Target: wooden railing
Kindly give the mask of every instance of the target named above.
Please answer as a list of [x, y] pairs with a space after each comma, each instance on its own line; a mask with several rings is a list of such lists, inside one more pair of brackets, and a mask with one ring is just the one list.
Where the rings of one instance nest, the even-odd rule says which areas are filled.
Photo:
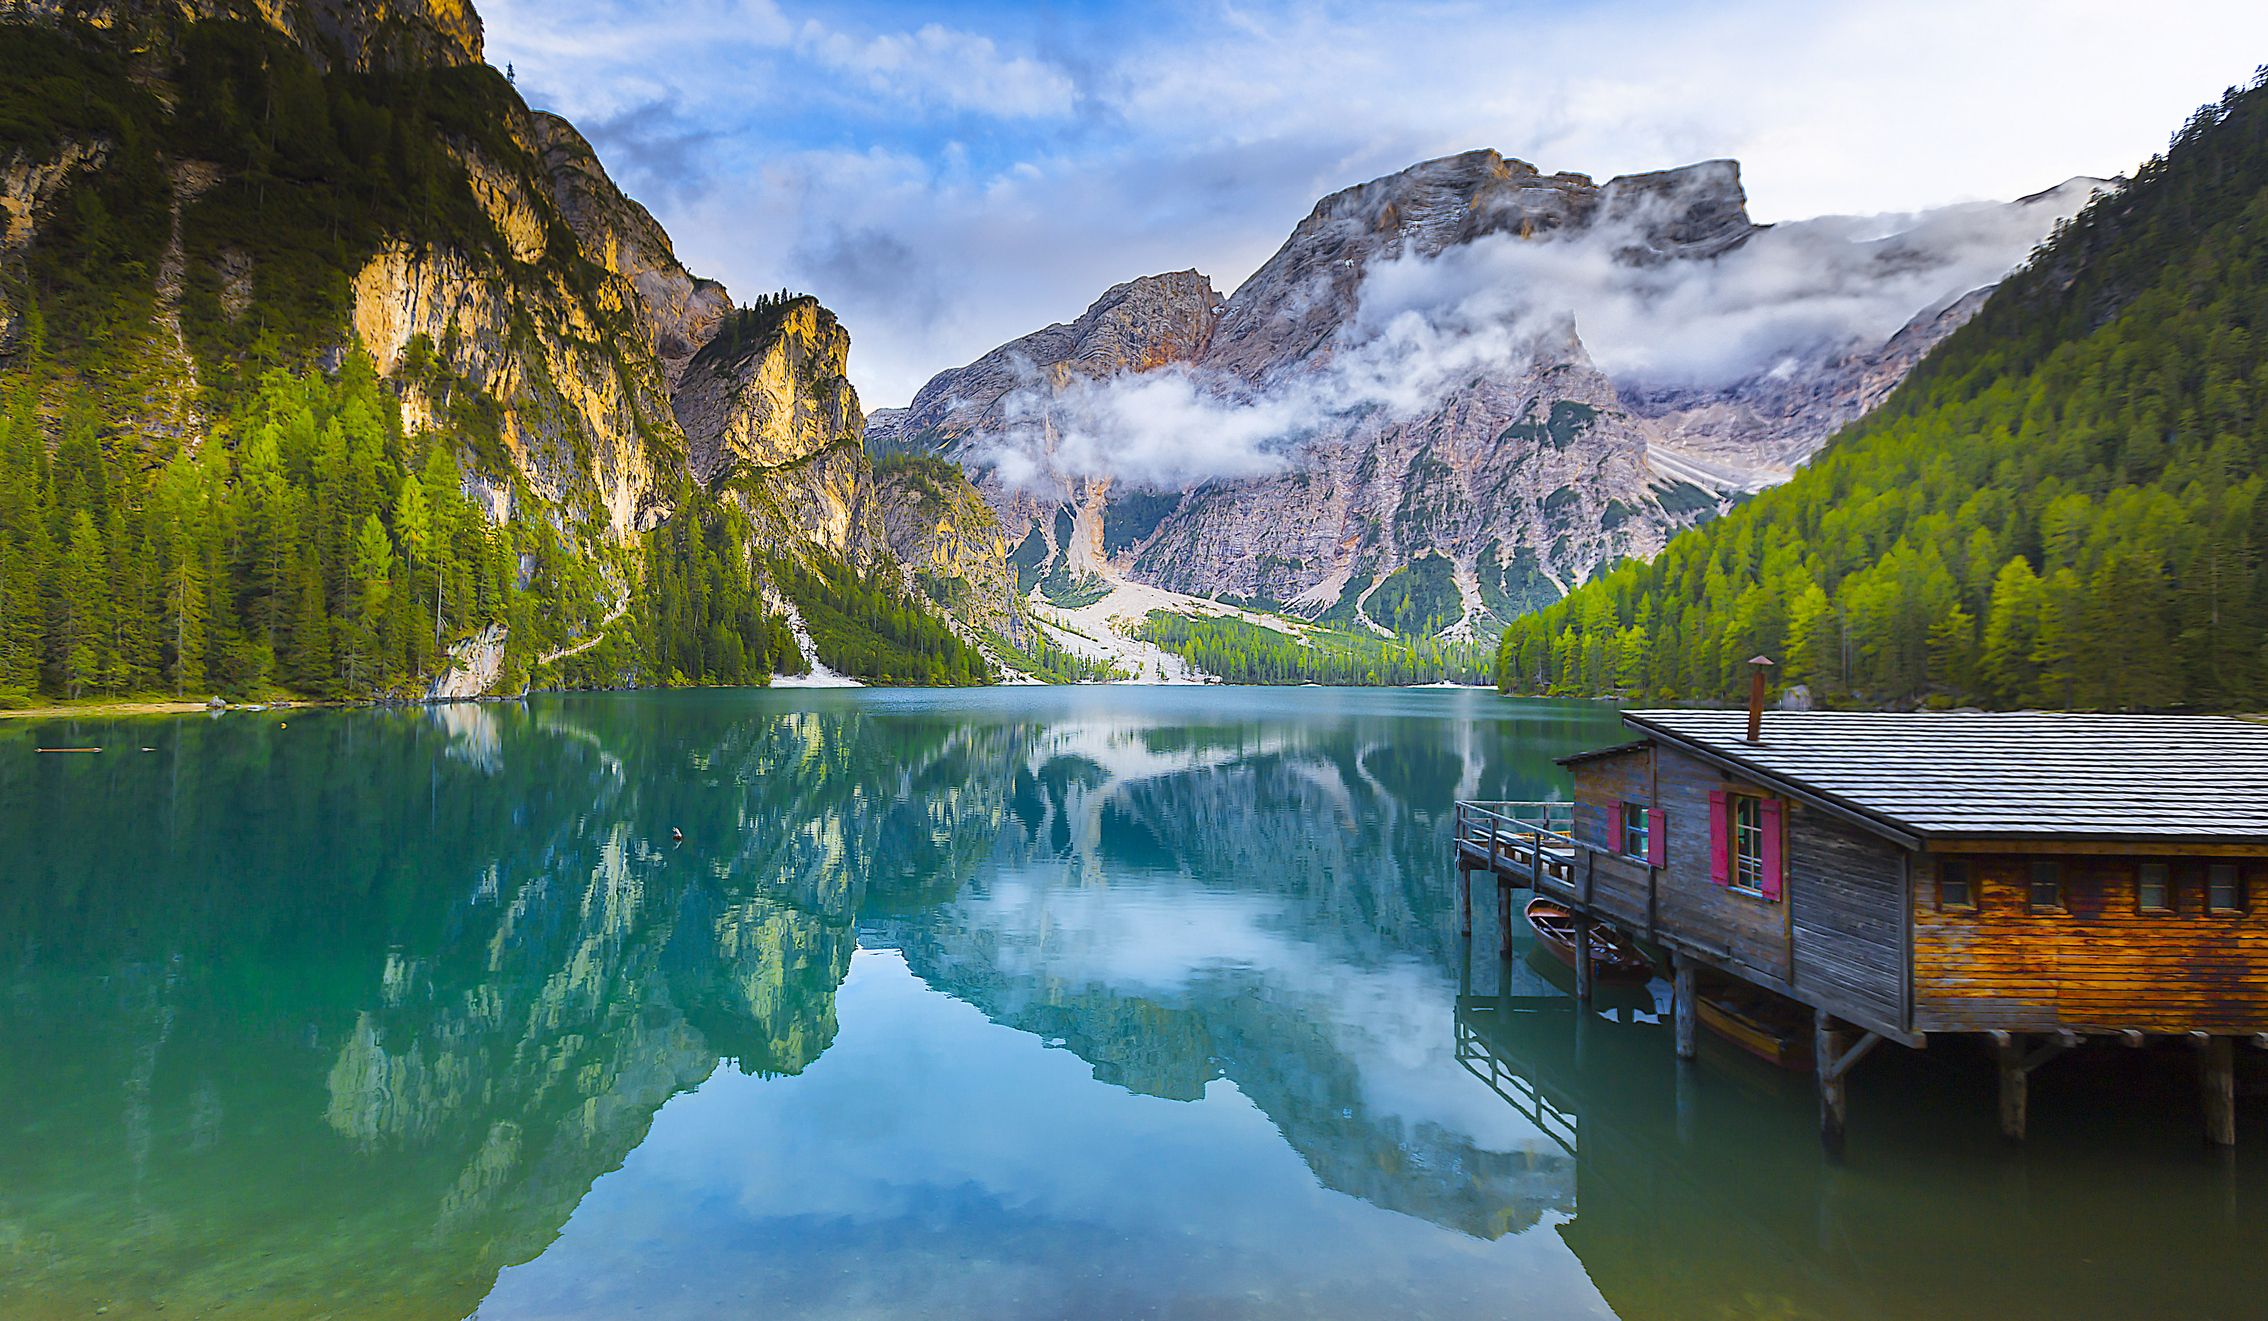
[[1561, 801], [1460, 801], [1456, 804], [1455, 823], [1456, 847], [1461, 859], [1468, 857], [1502, 877], [1524, 872], [1532, 889], [1537, 881], [1549, 881], [1571, 890], [1574, 886], [1577, 851], [1573, 835], [1573, 803]]

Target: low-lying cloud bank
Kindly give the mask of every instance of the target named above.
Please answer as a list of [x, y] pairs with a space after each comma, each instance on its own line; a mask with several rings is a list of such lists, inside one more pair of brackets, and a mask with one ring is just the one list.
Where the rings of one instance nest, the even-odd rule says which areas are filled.
[[1490, 383], [1516, 388], [1538, 363], [1587, 359], [1619, 386], [1720, 391], [1882, 345], [1907, 324], [2007, 275], [2100, 185], [2079, 179], [2021, 204], [1980, 203], [1900, 215], [1822, 218], [1765, 227], [1716, 257], [1653, 259], [1639, 216], [1548, 239], [1491, 234], [1429, 256], [1405, 254], [1366, 266], [1355, 304], [1326, 350], [1257, 382], [1185, 365], [1056, 387], [1034, 371], [1004, 406], [1002, 427], [969, 443], [963, 455], [1014, 487], [1039, 490], [1102, 477], [1143, 489], [1170, 490], [1281, 471], [1309, 444], [1424, 415], [1467, 387]]

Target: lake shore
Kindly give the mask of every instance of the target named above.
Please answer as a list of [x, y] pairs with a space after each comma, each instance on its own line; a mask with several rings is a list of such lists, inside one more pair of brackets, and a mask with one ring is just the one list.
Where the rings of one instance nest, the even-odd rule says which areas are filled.
[[0, 719], [110, 718], [124, 716], [189, 714], [207, 709], [204, 703], [188, 701], [98, 701], [92, 702], [40, 705], [14, 709], [0, 709]]
[[215, 709], [237, 711], [253, 709], [276, 710], [339, 704], [288, 699], [256, 704], [234, 704], [221, 708], [212, 708], [204, 701], [160, 699], [91, 699], [80, 701], [45, 704], [14, 709], [0, 709], [0, 720], [99, 718], [196, 714]]

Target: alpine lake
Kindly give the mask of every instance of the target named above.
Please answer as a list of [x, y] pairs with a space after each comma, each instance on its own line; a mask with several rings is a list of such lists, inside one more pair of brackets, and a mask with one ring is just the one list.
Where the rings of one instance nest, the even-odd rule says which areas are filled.
[[1969, 1051], [1882, 1049], [1853, 1072], [1849, 1156], [1822, 1158], [1810, 1084], [1705, 1037], [1696, 1063], [1672, 1058], [1664, 984], [1605, 990], [1587, 1013], [1523, 924], [1500, 962], [1494, 889], [1478, 886], [1473, 938], [1460, 936], [1450, 844], [1454, 801], [1564, 796], [1559, 756], [1621, 739], [1613, 710], [1468, 691], [1093, 687], [968, 690], [750, 690], [536, 697], [521, 703], [0, 724], [0, 1317], [652, 1317], [2227, 1318], [2268, 1316], [2268, 1117], [2248, 1101], [2233, 1158], [2203, 1146], [2180, 1067], [2041, 1073], [2025, 1146], [1998, 1138], [1991, 1067]]

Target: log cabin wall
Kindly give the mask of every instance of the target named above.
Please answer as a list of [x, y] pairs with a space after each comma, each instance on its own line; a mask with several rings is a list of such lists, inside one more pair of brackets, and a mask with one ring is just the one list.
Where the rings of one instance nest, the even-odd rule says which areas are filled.
[[[1950, 854], [1917, 857], [1914, 906], [1914, 1028], [1921, 1031], [2049, 1030], [2247, 1033], [2268, 1031], [2268, 859], [2232, 857], [2053, 855], [2061, 870], [2065, 911], [2034, 912], [2030, 902], [2030, 857], [2016, 854], [1965, 855], [1976, 911], [1960, 911], [1941, 904], [1937, 882]], [[2238, 866], [2244, 912], [2214, 913], [2207, 911], [2207, 867], [2214, 862]], [[2138, 887], [2139, 865], [2145, 860], [2171, 863], [2172, 912], [2142, 912]]]

